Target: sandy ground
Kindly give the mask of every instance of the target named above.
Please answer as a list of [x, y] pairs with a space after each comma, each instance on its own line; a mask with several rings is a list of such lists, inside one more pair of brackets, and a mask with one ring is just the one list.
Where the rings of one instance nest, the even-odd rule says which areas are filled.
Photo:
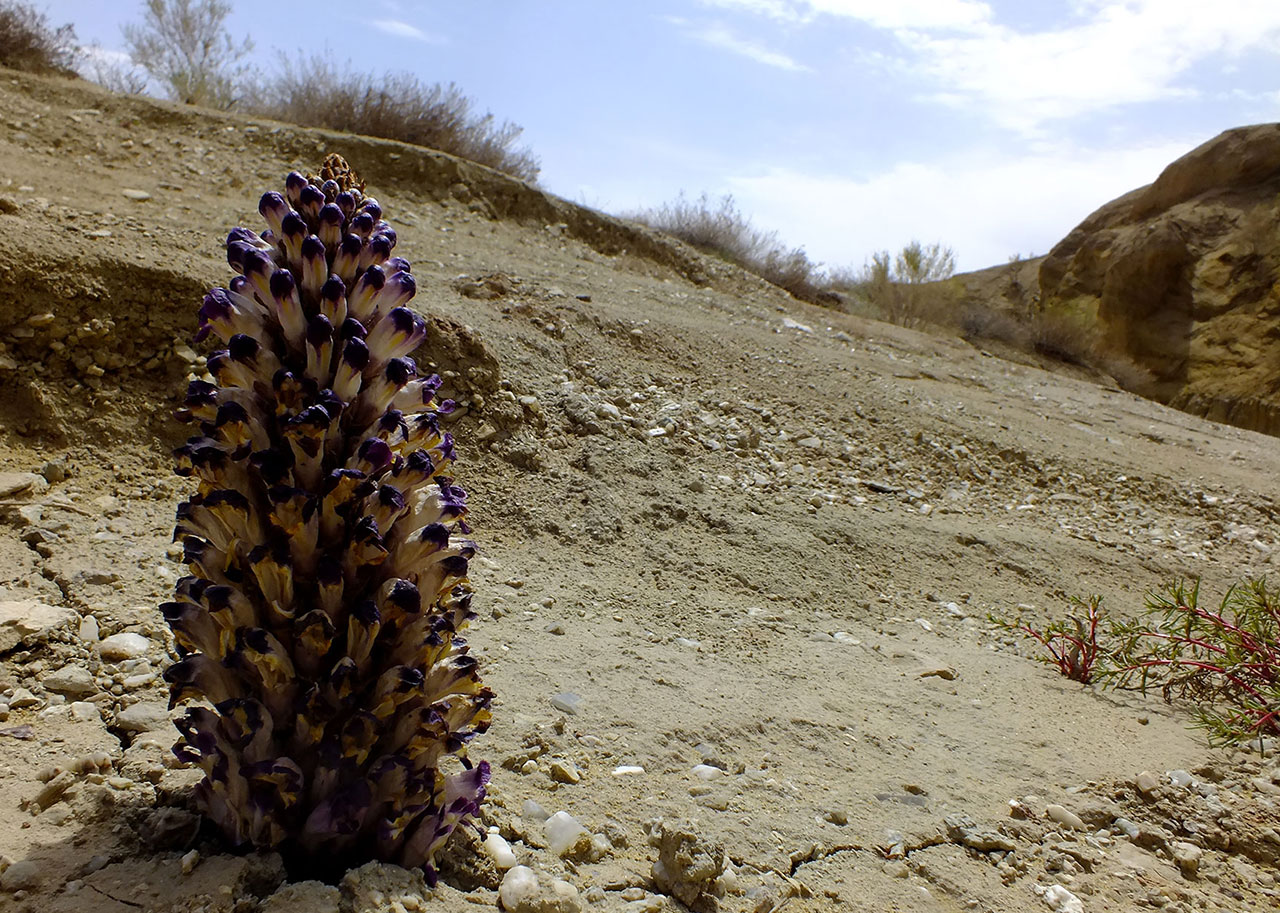
[[[575, 887], [578, 897], [557, 900], [547, 882], [528, 910], [729, 910], [1272, 910], [1277, 903], [1280, 773], [1274, 757], [1209, 750], [1182, 708], [1066, 682], [988, 622], [987, 614], [1062, 617], [1071, 595], [1101, 594], [1112, 613], [1134, 613], [1146, 590], [1178, 575], [1202, 575], [1211, 595], [1242, 575], [1274, 571], [1275, 440], [1174, 412], [1099, 382], [1005, 360], [966, 344], [822, 311], [680, 247], [447, 159], [396, 146], [114, 98], [82, 85], [0, 73], [0, 231], [0, 471], [0, 606], [49, 616], [0, 653], [0, 910], [31, 911], [469, 909], [497, 904], [498, 873], [461, 840], [435, 893], [388, 867], [349, 877], [342, 887], [288, 886], [274, 857], [230, 855], [183, 810], [193, 772], [174, 767], [161, 672], [173, 647], [156, 608], [183, 570], [170, 543], [174, 508], [185, 492], [167, 457], [183, 429], [166, 419], [201, 352], [188, 346], [201, 290], [228, 279], [220, 242], [233, 224], [257, 225], [256, 198], [335, 148], [364, 174], [398, 232], [435, 330], [419, 361], [435, 361], [460, 404], [458, 481], [469, 490], [481, 557], [472, 576], [480, 616], [469, 638], [498, 697], [493, 728], [471, 751], [495, 767], [486, 818], [530, 868]], [[682, 838], [714, 863], [705, 883], [686, 872], [654, 880], [653, 863]], [[550, 849], [542, 818], [564, 810], [596, 836], [559, 856]]]

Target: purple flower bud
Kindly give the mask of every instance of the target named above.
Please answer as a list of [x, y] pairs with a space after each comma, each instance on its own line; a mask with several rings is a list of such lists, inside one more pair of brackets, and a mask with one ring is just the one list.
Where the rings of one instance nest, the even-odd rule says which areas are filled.
[[290, 271], [286, 269], [279, 269], [270, 277], [269, 286], [270, 295], [275, 305], [277, 318], [286, 338], [292, 346], [298, 347], [305, 331], [305, 318], [295, 281]]
[[322, 207], [317, 217], [318, 225], [317, 233], [327, 249], [336, 253], [339, 244], [341, 240], [344, 217], [341, 209], [335, 203], [329, 203]]
[[333, 202], [341, 209], [344, 219], [350, 218], [354, 212], [356, 207], [356, 200], [350, 191], [344, 191], [337, 194]]
[[382, 219], [383, 211], [378, 201], [371, 197], [367, 197], [360, 206], [360, 212], [368, 214], [374, 223]]
[[366, 321], [374, 314], [374, 299], [377, 294], [386, 284], [386, 275], [380, 267], [372, 266], [360, 274], [348, 296], [348, 310], [350, 315], [362, 321]]
[[299, 197], [299, 210], [303, 216], [309, 220], [313, 220], [317, 217], [321, 207], [325, 205], [325, 195], [321, 189], [309, 183], [300, 190]]
[[315, 235], [309, 235], [301, 244], [301, 285], [303, 293], [311, 300], [317, 299], [321, 288], [328, 278], [328, 270], [324, 243]]
[[349, 288], [358, 275], [360, 257], [363, 247], [362, 239], [353, 234], [347, 234], [342, 239], [333, 260], [332, 273], [340, 278]]
[[351, 402], [361, 390], [363, 372], [369, 361], [370, 356], [368, 347], [362, 339], [352, 337], [343, 346], [341, 359], [335, 373], [332, 386], [333, 392], [345, 402]]
[[286, 196], [290, 203], [296, 207], [299, 203], [301, 199], [301, 191], [309, 183], [304, 175], [297, 171], [292, 171], [286, 177], [285, 185], [286, 189]]
[[350, 232], [364, 241], [368, 239], [372, 233], [374, 226], [376, 220], [370, 216], [368, 212], [361, 212], [351, 219], [349, 228]]
[[282, 236], [282, 224], [285, 217], [290, 214], [291, 210], [283, 195], [277, 192], [272, 191], [263, 194], [260, 200], [258, 208], [260, 214], [267, 223], [276, 238]]

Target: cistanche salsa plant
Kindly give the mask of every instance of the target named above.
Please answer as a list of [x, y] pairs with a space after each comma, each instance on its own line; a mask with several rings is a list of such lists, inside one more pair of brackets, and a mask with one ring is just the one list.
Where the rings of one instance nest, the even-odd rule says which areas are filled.
[[192, 380], [178, 417], [198, 430], [176, 453], [178, 473], [196, 480], [196, 493], [179, 507], [175, 537], [182, 540], [190, 573], [178, 581], [174, 600], [161, 607], [182, 657], [165, 672], [173, 706], [184, 705], [176, 754], [204, 769], [196, 801], [234, 844], [276, 848], [315, 861], [392, 861], [434, 875], [434, 857], [456, 826], [477, 814], [489, 776], [488, 764], [467, 761], [466, 745], [489, 726], [491, 697], [460, 633], [471, 618], [465, 493], [450, 478], [454, 442], [439, 422], [452, 404], [435, 402], [440, 378], [420, 375], [411, 354], [426, 338], [425, 322], [406, 306], [416, 291], [408, 262], [393, 254], [397, 235], [342, 158], [330, 155], [316, 178], [290, 172], [283, 193], [267, 192], [258, 205], [268, 230], [233, 229], [225, 247], [235, 278], [204, 296], [197, 339], [215, 336], [223, 345], [207, 359], [208, 380]]

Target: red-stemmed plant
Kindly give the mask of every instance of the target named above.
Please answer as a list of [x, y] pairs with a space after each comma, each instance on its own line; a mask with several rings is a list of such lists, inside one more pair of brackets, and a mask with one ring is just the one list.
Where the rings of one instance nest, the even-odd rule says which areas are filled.
[[1114, 625], [1112, 632], [1118, 643], [1107, 659], [1107, 668], [1099, 674], [1112, 686], [1143, 691], [1158, 687], [1165, 700], [1188, 699], [1194, 703], [1198, 724], [1207, 731], [1211, 745], [1239, 742], [1268, 735], [1280, 735], [1280, 601], [1261, 579], [1244, 581], [1230, 588], [1216, 611], [1199, 606], [1199, 582], [1176, 581], [1166, 592], [1148, 594], [1146, 619]]
[[1070, 616], [1066, 620], [1053, 622], [1043, 629], [1037, 629], [1019, 619], [1013, 623], [990, 615], [991, 622], [1004, 629], [1015, 632], [1039, 641], [1049, 656], [1038, 656], [1038, 660], [1055, 666], [1063, 677], [1085, 684], [1091, 683], [1101, 650], [1097, 639], [1102, 598], [1095, 596], [1086, 601], [1074, 597], [1071, 603], [1083, 611], [1083, 618], [1079, 615]]

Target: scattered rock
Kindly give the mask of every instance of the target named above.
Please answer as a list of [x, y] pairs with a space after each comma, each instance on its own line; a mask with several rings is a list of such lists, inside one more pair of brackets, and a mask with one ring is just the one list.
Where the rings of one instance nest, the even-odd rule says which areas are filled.
[[683, 820], [669, 823], [659, 818], [650, 829], [649, 844], [658, 849], [658, 858], [653, 865], [653, 878], [659, 888], [684, 903], [697, 913], [708, 913], [716, 910], [724, 889], [719, 880], [725, 869], [726, 856], [722, 846], [704, 839], [694, 822]]
[[583, 705], [583, 698], [576, 694], [569, 692], [565, 692], [554, 695], [551, 699], [551, 703], [554, 708], [571, 715], [576, 715], [581, 709]]
[[1075, 830], [1084, 830], [1085, 826], [1081, 818], [1061, 805], [1055, 804], [1051, 804], [1046, 807], [1046, 813], [1053, 821]]
[[1149, 771], [1144, 771], [1137, 776], [1135, 783], [1135, 787], [1142, 798], [1148, 801], [1152, 801], [1158, 796], [1160, 788], [1160, 781], [1156, 774]]
[[1194, 844], [1179, 841], [1173, 843], [1170, 849], [1175, 862], [1185, 877], [1195, 877], [1198, 871], [1203, 854], [1203, 850]]
[[489, 833], [483, 843], [483, 847], [498, 869], [504, 871], [515, 866], [518, 861], [517, 857], [507, 840], [497, 833]]
[[545, 822], [544, 827], [550, 851], [557, 856], [565, 858], [581, 858], [591, 853], [591, 833], [579, 822], [566, 812], [560, 811], [550, 816]]
[[125, 188], [121, 190], [121, 195], [128, 199], [141, 202], [151, 199], [151, 193], [138, 189]]
[[575, 764], [571, 761], [558, 759], [551, 761], [548, 773], [553, 781], [568, 784], [578, 784], [581, 780], [581, 775]]
[[499, 898], [502, 908], [510, 913], [579, 913], [583, 906], [577, 889], [566, 881], [552, 878], [525, 866], [514, 866], [505, 874], [499, 890]]
[[161, 701], [141, 701], [126, 708], [116, 714], [116, 726], [124, 732], [133, 733], [147, 732], [166, 728], [169, 722], [169, 712], [167, 702]]
[[9, 865], [0, 876], [0, 889], [11, 892], [21, 890], [31, 890], [39, 886], [41, 873], [39, 864], [31, 860], [20, 860]]
[[389, 910], [421, 911], [425, 913], [432, 907], [428, 899], [430, 892], [425, 883], [422, 869], [408, 869], [389, 864], [371, 862], [348, 872], [339, 885], [342, 897], [341, 909], [353, 913], [382, 913]]
[[143, 635], [130, 632], [122, 632], [102, 639], [99, 645], [99, 653], [103, 659], [111, 661], [118, 661], [143, 657], [151, 647], [151, 642]]
[[41, 706], [41, 700], [33, 695], [31, 691], [24, 687], [17, 687], [8, 701], [8, 706], [12, 709], [23, 709]]
[[73, 697], [81, 697], [97, 693], [98, 687], [95, 678], [87, 669], [79, 666], [69, 665], [61, 668], [44, 676], [42, 682], [47, 690]]
[[0, 472], [0, 497], [9, 497], [26, 492], [33, 488], [37, 483], [42, 481], [40, 476], [34, 473], [24, 472]]
[[44, 642], [53, 631], [72, 622], [77, 614], [70, 608], [49, 605], [35, 600], [0, 601], [0, 654], [11, 650], [20, 644], [31, 646]]
[[304, 881], [286, 885], [264, 900], [259, 913], [339, 913], [341, 893], [338, 888], [318, 881]]

